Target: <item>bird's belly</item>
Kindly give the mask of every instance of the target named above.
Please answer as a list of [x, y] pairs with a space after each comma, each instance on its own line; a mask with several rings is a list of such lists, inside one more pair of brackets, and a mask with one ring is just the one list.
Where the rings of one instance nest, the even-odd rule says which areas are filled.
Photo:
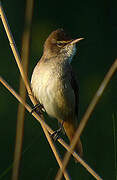
[[45, 95], [43, 99], [43, 104], [46, 110], [49, 115], [54, 117], [58, 119], [62, 119], [62, 120], [67, 118], [67, 117], [71, 115], [74, 108], [73, 105], [74, 107], [74, 97], [70, 97], [70, 94], [66, 91], [60, 86], [57, 85], [57, 83], [55, 88], [55, 84], [51, 85], [51, 86], [49, 85], [45, 90]]
[[37, 79], [33, 77], [34, 81], [32, 81], [33, 86], [32, 91], [33, 89], [34, 94], [41, 104], [43, 104], [44, 107], [46, 111], [49, 115], [58, 119], [62, 119], [62, 120], [74, 113], [75, 101], [74, 93], [69, 83], [69, 82], [66, 81], [66, 79], [62, 79], [56, 75], [54, 76], [53, 74], [53, 76], [46, 72], [45, 74], [41, 74], [41, 72]]

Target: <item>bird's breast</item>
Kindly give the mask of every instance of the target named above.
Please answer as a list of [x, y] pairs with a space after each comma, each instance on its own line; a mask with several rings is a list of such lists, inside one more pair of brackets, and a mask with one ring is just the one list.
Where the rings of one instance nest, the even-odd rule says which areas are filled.
[[36, 66], [33, 73], [31, 81], [32, 90], [37, 99], [44, 107], [48, 114], [56, 118], [63, 119], [63, 117], [67, 116], [66, 113], [66, 112], [70, 114], [73, 111], [75, 103], [74, 93], [71, 87], [69, 78], [68, 77], [69, 75], [67, 74], [62, 66], [57, 66], [53, 65], [49, 66], [45, 65], [46, 66]]

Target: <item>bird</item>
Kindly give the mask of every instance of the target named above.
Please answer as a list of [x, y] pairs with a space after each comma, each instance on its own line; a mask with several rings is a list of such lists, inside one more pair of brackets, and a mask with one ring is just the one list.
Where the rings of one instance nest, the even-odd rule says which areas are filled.
[[[31, 85], [32, 91], [34, 96], [37, 100], [44, 108], [46, 112], [49, 116], [54, 118], [58, 120], [59, 123], [61, 123], [68, 138], [71, 144], [71, 142], [75, 134], [77, 128], [79, 124], [78, 120], [79, 102], [79, 87], [77, 78], [75, 74], [72, 69], [71, 62], [76, 52], [76, 43], [77, 43], [85, 38], [80, 38], [74, 39], [69, 36], [65, 31], [64, 29], [60, 28], [51, 33], [46, 40], [44, 44], [43, 53], [41, 58], [38, 62], [33, 71], [31, 79]], [[83, 154], [83, 147], [80, 138], [79, 138], [75, 148], [75, 150], [81, 157]]]

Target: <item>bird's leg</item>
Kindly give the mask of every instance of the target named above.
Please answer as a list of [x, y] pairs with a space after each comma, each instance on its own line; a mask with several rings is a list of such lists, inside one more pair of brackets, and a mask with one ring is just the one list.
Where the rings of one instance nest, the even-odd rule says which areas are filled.
[[61, 124], [60, 122], [60, 128], [55, 131], [53, 131], [55, 132], [51, 134], [51, 136], [54, 140], [55, 142], [59, 137], [61, 136], [59, 136], [62, 131], [63, 133], [64, 128], [63, 130], [63, 125], [64, 121], [63, 120]]
[[43, 113], [44, 109], [43, 105], [39, 103], [35, 105], [32, 109], [31, 114], [35, 111], [36, 112], [40, 114], [41, 115]]
[[62, 130], [61, 131], [64, 135], [65, 133], [65, 131], [63, 126], [64, 120], [62, 120], [61, 124], [58, 120], [58, 126], [61, 128], [58, 128]]

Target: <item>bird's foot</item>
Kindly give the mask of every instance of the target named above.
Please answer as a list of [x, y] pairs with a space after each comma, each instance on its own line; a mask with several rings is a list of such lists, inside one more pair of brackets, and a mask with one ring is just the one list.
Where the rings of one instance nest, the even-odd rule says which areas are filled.
[[55, 141], [59, 139], [60, 138], [60, 134], [62, 130], [60, 127], [58, 130], [54, 131], [55, 132], [50, 135], [53, 139]]
[[64, 121], [60, 122], [58, 120], [58, 125], [60, 128], [62, 133], [65, 134], [65, 131], [63, 125]]
[[39, 115], [43, 114], [43, 111], [45, 111], [43, 105], [39, 104], [36, 104], [32, 109], [31, 114], [34, 112], [38, 113]]
[[51, 135], [51, 136], [53, 139], [55, 141], [60, 138], [60, 135], [63, 131], [64, 130], [63, 125], [64, 121], [63, 120], [61, 124], [60, 122], [60, 128], [57, 130], [52, 134]]

